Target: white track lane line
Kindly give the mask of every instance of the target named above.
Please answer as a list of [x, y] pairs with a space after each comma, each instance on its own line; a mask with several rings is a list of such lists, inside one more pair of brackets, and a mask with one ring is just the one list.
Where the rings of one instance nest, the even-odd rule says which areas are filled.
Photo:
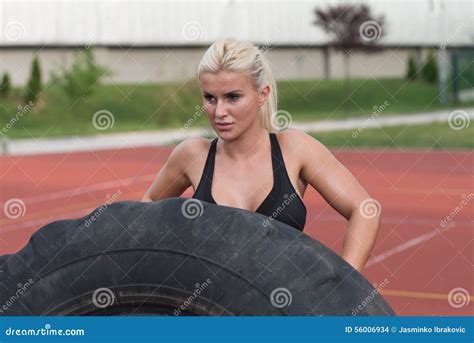
[[445, 231], [451, 228], [456, 226], [455, 222], [450, 222], [445, 228], [441, 229], [436, 229], [430, 232], [421, 235], [409, 240], [386, 251], [369, 259], [365, 267], [369, 267], [377, 264], [386, 259], [390, 257], [422, 243], [429, 240], [438, 235], [443, 231]]
[[[126, 186], [132, 184], [144, 182], [148, 182], [154, 179], [157, 174], [151, 174], [147, 175], [143, 175], [138, 177], [131, 177], [119, 180], [105, 182], [87, 186], [83, 186], [64, 190], [55, 192], [49, 192], [46, 194], [41, 194], [36, 196], [28, 197], [18, 197], [27, 205], [37, 203], [45, 201], [67, 198], [87, 193], [90, 193], [107, 189], [120, 187]], [[5, 202], [0, 203], [0, 207], [3, 208], [5, 204]]]

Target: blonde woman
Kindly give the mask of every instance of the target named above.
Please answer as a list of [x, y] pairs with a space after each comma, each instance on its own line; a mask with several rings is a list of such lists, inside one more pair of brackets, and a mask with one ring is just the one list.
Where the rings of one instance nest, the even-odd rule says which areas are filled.
[[321, 194], [327, 202], [349, 222], [343, 245], [341, 256], [357, 270], [362, 271], [375, 242], [380, 221], [380, 216], [366, 216], [359, 208], [373, 200], [348, 170], [319, 141], [302, 131], [292, 129], [276, 132], [272, 120], [277, 108], [277, 88], [270, 67], [259, 49], [252, 44], [232, 39], [221, 39], [211, 45], [201, 60], [198, 70], [198, 81], [209, 122], [219, 137], [213, 140], [202, 138], [189, 138], [177, 145], [141, 201], [154, 201], [170, 197], [178, 197], [191, 185], [195, 191], [193, 198], [225, 206], [238, 208], [263, 214], [274, 220], [278, 220], [303, 231], [306, 220], [306, 209], [303, 199], [307, 186], [311, 186]]

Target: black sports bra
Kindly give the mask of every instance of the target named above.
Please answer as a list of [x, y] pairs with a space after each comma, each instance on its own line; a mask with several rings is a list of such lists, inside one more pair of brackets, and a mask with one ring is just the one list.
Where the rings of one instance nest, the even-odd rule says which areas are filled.
[[[306, 219], [307, 210], [302, 200], [295, 190], [291, 182], [286, 169], [280, 147], [275, 133], [270, 133], [271, 149], [274, 184], [269, 194], [255, 212], [268, 216], [268, 221], [277, 220], [294, 227], [299, 230], [303, 231]], [[205, 164], [203, 174], [193, 197], [210, 203], [217, 204], [213, 198], [211, 193], [215, 159], [216, 148], [218, 137], [212, 141]]]

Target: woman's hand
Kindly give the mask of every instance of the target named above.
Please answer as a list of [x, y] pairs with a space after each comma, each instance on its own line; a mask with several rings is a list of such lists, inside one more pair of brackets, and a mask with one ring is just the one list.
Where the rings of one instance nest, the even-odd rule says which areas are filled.
[[361, 203], [358, 208], [353, 210], [349, 222], [348, 228], [345, 235], [342, 252], [341, 256], [357, 270], [361, 273], [371, 252], [376, 239], [380, 222], [380, 208], [375, 199], [366, 198], [371, 200]]
[[347, 219], [349, 223], [345, 234], [341, 256], [356, 269], [361, 272], [373, 248], [377, 235], [380, 222], [380, 204], [369, 195], [345, 166], [341, 164], [325, 146], [309, 135], [301, 131], [291, 130], [292, 139], [296, 147], [293, 151], [299, 151], [302, 168], [301, 173], [303, 178], [320, 193], [330, 206]]

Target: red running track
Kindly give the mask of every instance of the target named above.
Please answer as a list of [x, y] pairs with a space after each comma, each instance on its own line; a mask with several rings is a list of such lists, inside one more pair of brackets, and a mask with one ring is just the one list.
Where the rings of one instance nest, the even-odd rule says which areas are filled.
[[[380, 202], [382, 207], [382, 222], [375, 248], [363, 273], [371, 283], [375, 283], [398, 315], [473, 315], [474, 274], [473, 269], [473, 231], [474, 205], [473, 182], [474, 153], [465, 151], [381, 150], [334, 150], [333, 153], [357, 178], [370, 194]], [[151, 147], [143, 148], [29, 156], [0, 156], [1, 203], [3, 209], [0, 220], [0, 254], [14, 253], [23, 247], [34, 232], [44, 225], [55, 220], [81, 217], [103, 204], [110, 198], [116, 201], [139, 200], [149, 186], [171, 151], [172, 147]], [[308, 212], [305, 232], [337, 252], [341, 251], [344, 229], [347, 221], [325, 203], [317, 192], [309, 187], [304, 197]], [[26, 205], [19, 213], [7, 212], [7, 202], [12, 199], [19, 199]], [[182, 196], [190, 198], [193, 189], [188, 189]]]

